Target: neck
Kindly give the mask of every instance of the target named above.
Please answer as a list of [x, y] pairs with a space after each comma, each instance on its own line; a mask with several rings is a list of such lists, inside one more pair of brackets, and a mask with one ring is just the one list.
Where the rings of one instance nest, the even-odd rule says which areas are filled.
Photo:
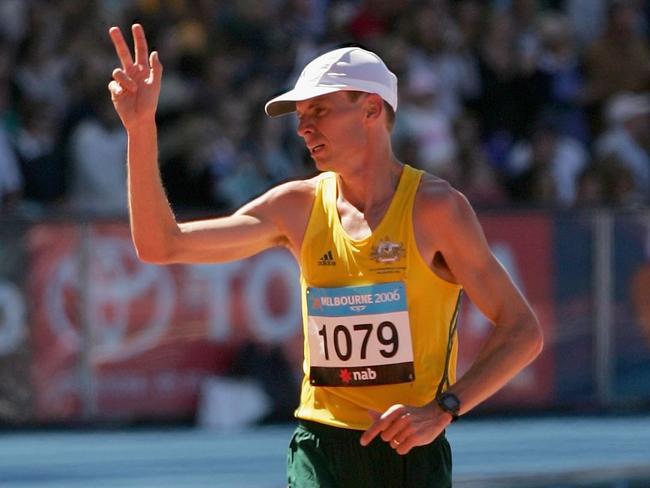
[[378, 207], [382, 207], [390, 201], [396, 190], [404, 165], [398, 161], [392, 152], [389, 144], [381, 154], [368, 154], [359, 164], [351, 165], [344, 171], [338, 173], [339, 200], [349, 203], [363, 213], [367, 213]]

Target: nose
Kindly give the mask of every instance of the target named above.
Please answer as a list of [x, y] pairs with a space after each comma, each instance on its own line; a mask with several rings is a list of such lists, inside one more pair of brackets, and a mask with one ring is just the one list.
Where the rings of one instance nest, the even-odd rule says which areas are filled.
[[304, 138], [308, 135], [312, 134], [314, 132], [313, 125], [309, 117], [305, 116], [299, 118], [297, 130], [297, 134], [301, 137]]

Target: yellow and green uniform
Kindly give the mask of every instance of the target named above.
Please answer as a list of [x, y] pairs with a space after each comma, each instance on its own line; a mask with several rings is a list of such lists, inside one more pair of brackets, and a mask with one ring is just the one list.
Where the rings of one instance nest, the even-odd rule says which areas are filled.
[[370, 236], [359, 240], [351, 238], [342, 227], [337, 209], [337, 176], [333, 173], [324, 173], [318, 181], [315, 198], [300, 255], [302, 306], [305, 345], [304, 376], [299, 407], [296, 412], [297, 418], [343, 428], [364, 430], [372, 424], [367, 410], [384, 411], [395, 403], [421, 407], [433, 400], [438, 389], [455, 382], [457, 343], [455, 324], [461, 287], [441, 279], [430, 268], [418, 251], [413, 229], [413, 205], [422, 172], [405, 165], [396, 191], [386, 214]]

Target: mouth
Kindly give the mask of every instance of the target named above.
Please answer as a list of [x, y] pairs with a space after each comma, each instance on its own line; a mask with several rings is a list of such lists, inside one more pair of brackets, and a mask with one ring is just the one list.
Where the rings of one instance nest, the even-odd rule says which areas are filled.
[[324, 148], [324, 144], [317, 144], [319, 145], [312, 146], [310, 149], [310, 153], [313, 155], [319, 152]]

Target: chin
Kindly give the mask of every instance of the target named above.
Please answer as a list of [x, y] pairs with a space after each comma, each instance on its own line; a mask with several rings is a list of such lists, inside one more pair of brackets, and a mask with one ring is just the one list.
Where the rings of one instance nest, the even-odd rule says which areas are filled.
[[316, 168], [320, 171], [328, 171], [332, 169], [331, 165], [326, 160], [319, 158], [313, 158]]

